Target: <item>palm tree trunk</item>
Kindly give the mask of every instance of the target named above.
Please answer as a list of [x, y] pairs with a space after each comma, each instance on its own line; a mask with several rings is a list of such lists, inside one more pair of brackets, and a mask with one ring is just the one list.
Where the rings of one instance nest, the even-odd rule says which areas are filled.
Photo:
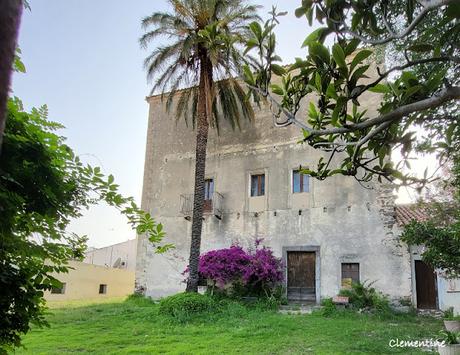
[[23, 5], [22, 0], [0, 0], [0, 155], [1, 151], [6, 120], [6, 108], [11, 78], [12, 69], [14, 58], [19, 28]]
[[189, 276], [186, 289], [187, 292], [198, 292], [198, 287], [199, 277], [198, 268], [200, 252], [203, 217], [205, 181], [206, 155], [207, 141], [209, 128], [208, 113], [209, 111], [207, 105], [210, 92], [210, 87], [212, 83], [212, 66], [206, 58], [201, 60], [198, 106], [197, 129], [196, 136], [195, 175], [194, 198], [192, 222], [192, 231], [189, 264]]

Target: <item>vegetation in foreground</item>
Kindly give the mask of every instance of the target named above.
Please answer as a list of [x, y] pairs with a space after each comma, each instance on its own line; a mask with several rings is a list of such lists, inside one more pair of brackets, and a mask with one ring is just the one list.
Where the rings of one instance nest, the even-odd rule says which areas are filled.
[[417, 349], [390, 348], [388, 344], [390, 339], [419, 339], [436, 338], [442, 325], [440, 320], [412, 315], [389, 315], [383, 316], [363, 314], [348, 311], [336, 312], [325, 318], [320, 312], [309, 315], [283, 315], [261, 303], [247, 305], [234, 301], [227, 300], [215, 301], [213, 309], [185, 317], [176, 318], [160, 313], [160, 305], [144, 298], [132, 297], [125, 301], [80, 307], [70, 306], [52, 310], [48, 316], [51, 328], [34, 328], [24, 339], [25, 349], [19, 349], [16, 354], [60, 354], [77, 352], [81, 354], [152, 353], [283, 353], [347, 354], [408, 353], [423, 353]]

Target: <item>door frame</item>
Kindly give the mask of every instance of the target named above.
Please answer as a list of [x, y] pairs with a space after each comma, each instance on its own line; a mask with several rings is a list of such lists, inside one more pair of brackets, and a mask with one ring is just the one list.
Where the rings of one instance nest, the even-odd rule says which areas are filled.
[[[423, 261], [421, 255], [421, 247], [417, 246], [410, 246], [411, 262], [411, 273], [412, 303], [418, 310], [417, 297], [416, 272], [415, 269], [415, 261]], [[436, 305], [436, 309], [439, 309], [439, 279], [438, 274], [435, 269], [435, 289]]]
[[315, 300], [318, 305], [321, 301], [320, 292], [320, 246], [283, 246], [282, 249], [282, 258], [284, 270], [284, 274], [283, 283], [285, 295], [287, 298], [287, 280], [288, 276], [287, 261], [287, 256], [288, 252], [315, 252]]

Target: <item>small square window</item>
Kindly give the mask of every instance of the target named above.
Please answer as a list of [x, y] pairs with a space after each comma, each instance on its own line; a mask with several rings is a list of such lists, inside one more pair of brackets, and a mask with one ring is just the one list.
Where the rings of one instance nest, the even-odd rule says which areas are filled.
[[255, 175], [251, 175], [251, 197], [263, 196], [265, 193], [265, 174], [259, 174]]
[[107, 285], [105, 284], [100, 284], [99, 287], [99, 294], [106, 294], [107, 292]]
[[59, 287], [53, 287], [51, 290], [51, 294], [65, 294], [65, 291], [66, 283], [62, 283], [62, 285], [59, 289]]
[[309, 175], [300, 173], [300, 170], [294, 170], [293, 173], [293, 193], [296, 193], [309, 192]]
[[359, 276], [359, 263], [343, 263], [341, 264], [342, 274], [342, 279], [341, 284], [342, 288], [351, 288], [352, 283], [356, 283], [360, 281]]

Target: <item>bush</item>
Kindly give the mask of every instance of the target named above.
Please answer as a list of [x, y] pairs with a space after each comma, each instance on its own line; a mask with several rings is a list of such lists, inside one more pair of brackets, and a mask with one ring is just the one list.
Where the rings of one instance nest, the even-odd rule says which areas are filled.
[[367, 282], [361, 283], [353, 283], [351, 289], [344, 289], [339, 292], [339, 295], [348, 297], [350, 303], [353, 307], [357, 309], [372, 310], [376, 310], [380, 312], [386, 312], [390, 311], [390, 304], [388, 298], [373, 287], [372, 286], [374, 282], [366, 283]]
[[321, 312], [322, 315], [327, 317], [330, 316], [336, 312], [336, 306], [333, 301], [332, 298], [325, 298], [327, 299], [323, 299], [321, 303], [322, 307]]
[[195, 315], [213, 310], [215, 306], [215, 302], [210, 296], [193, 293], [180, 293], [175, 295], [164, 298], [159, 301], [159, 313], [165, 315], [181, 320], [188, 318]]
[[214, 294], [214, 287], [217, 287], [217, 293], [225, 294], [227, 296], [239, 298], [246, 296], [255, 296], [265, 298], [276, 297], [276, 293], [283, 276], [281, 259], [274, 256], [272, 250], [266, 247], [259, 247], [260, 240], [256, 240], [255, 249], [246, 251], [241, 247], [237, 245], [222, 249], [210, 251], [200, 256], [199, 267], [200, 277], [206, 279], [212, 286], [211, 293]]

